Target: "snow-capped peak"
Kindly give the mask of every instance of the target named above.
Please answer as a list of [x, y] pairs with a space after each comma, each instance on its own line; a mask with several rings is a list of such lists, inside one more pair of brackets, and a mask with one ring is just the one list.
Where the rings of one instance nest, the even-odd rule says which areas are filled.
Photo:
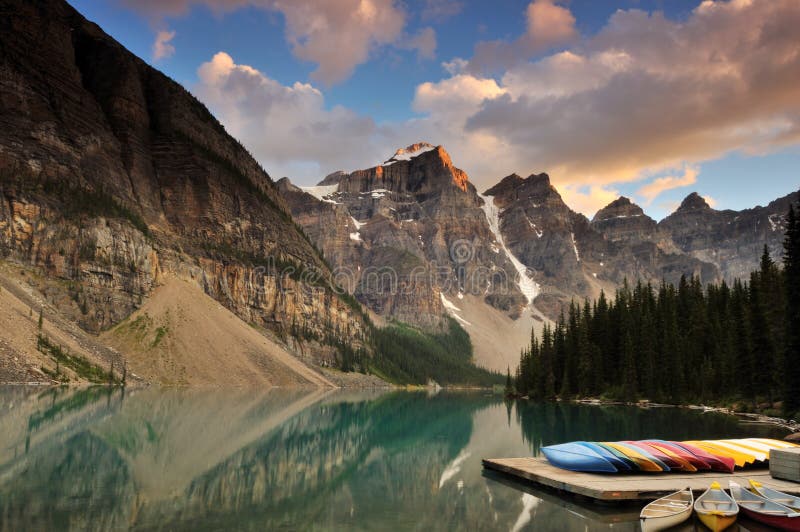
[[420, 142], [411, 145], [405, 148], [398, 149], [393, 156], [384, 162], [383, 166], [387, 166], [399, 161], [407, 161], [426, 152], [434, 150], [437, 147], [425, 142]]

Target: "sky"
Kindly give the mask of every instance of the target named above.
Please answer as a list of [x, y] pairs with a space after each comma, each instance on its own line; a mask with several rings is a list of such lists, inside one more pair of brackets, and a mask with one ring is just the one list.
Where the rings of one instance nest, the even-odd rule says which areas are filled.
[[186, 87], [249, 149], [275, 180], [286, 175], [300, 186], [314, 184], [333, 171], [372, 167], [389, 158], [396, 149], [421, 141], [444, 146], [457, 166], [466, 171], [480, 192], [507, 175], [546, 172], [567, 203], [589, 217], [622, 194], [631, 198], [656, 220], [670, 214], [691, 191], [700, 192], [715, 209], [741, 209], [765, 204], [800, 187], [800, 1], [796, 0], [293, 0], [69, 0], [73, 6], [133, 52]]

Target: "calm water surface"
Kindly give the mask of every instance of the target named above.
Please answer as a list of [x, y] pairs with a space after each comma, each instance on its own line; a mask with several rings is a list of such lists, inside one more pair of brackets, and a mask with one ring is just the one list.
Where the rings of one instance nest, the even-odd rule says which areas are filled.
[[683, 410], [585, 406], [566, 404], [504, 403], [500, 397], [481, 393], [344, 392], [167, 390], [154, 388], [126, 392], [96, 388], [84, 390], [0, 387], [0, 530], [380, 530], [635, 530], [639, 507], [608, 507], [568, 500], [482, 472], [481, 457], [531, 456], [543, 445], [577, 439], [606, 440], [653, 438], [677, 439], [782, 435], [767, 427], [740, 424], [734, 417]]

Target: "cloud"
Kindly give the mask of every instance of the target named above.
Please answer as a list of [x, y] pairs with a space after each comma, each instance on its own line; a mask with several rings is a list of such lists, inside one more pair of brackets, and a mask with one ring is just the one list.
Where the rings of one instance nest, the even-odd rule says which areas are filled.
[[421, 14], [421, 19], [427, 22], [429, 21], [442, 22], [460, 13], [464, 7], [463, 2], [456, 0], [425, 0], [425, 4]]
[[572, 209], [582, 213], [590, 218], [599, 210], [620, 197], [620, 193], [615, 189], [611, 189], [598, 185], [567, 185], [558, 188], [564, 200]]
[[170, 31], [162, 30], [157, 33], [153, 46], [152, 53], [154, 62], [171, 57], [175, 52], [175, 47], [171, 42], [177, 33], [174, 31]]
[[198, 71], [198, 84], [192, 89], [225, 125], [227, 130], [245, 144], [275, 178], [287, 175], [296, 180], [300, 178], [308, 183], [316, 181], [333, 169], [351, 169], [360, 162], [368, 160], [375, 164], [389, 156], [386, 142], [380, 142], [381, 132], [372, 119], [339, 106], [327, 108], [321, 91], [310, 84], [296, 82], [290, 86], [282, 85], [251, 66], [239, 64], [227, 53], [219, 52], [209, 61], [201, 65]]
[[513, 42], [503, 40], [479, 42], [475, 48], [475, 53], [469, 64], [469, 70], [477, 74], [501, 70], [528, 59], [534, 55], [556, 46], [565, 44], [573, 40], [577, 35], [575, 28], [575, 18], [567, 8], [554, 4], [552, 0], [535, 0], [527, 6], [525, 13], [526, 25], [526, 32]]
[[717, 204], [717, 200], [709, 195], [704, 195], [703, 198], [710, 207], [714, 208]]
[[480, 132], [524, 155], [514, 158], [521, 173], [544, 168], [561, 184], [634, 182], [667, 169], [697, 164], [737, 150], [762, 154], [797, 141], [800, 128], [800, 45], [795, 28], [800, 27], [800, 3], [793, 0], [742, 0], [730, 2], [703, 2], [685, 21], [673, 22], [659, 13], [649, 14], [640, 10], [617, 11], [602, 31], [565, 51], [507, 69], [498, 83], [504, 94], [484, 101], [465, 121], [465, 132]]
[[[195, 5], [203, 5], [217, 13], [222, 14], [247, 6], [281, 13], [284, 17], [286, 38], [295, 57], [317, 64], [317, 68], [311, 75], [312, 79], [327, 85], [338, 83], [348, 78], [357, 66], [367, 61], [372, 50], [384, 45], [396, 44], [402, 37], [407, 15], [403, 7], [395, 0], [149, 0], [120, 0], [125, 5], [145, 15], [155, 24], [167, 17], [183, 16]], [[427, 32], [419, 36], [420, 40], [417, 47], [422, 57], [435, 51], [435, 35]]]
[[[196, 91], [235, 136], [241, 139], [274, 176], [287, 175], [308, 184], [334, 170], [364, 168], [386, 159], [396, 148], [422, 140], [444, 145], [481, 191], [512, 171], [524, 175], [546, 171], [571, 206], [590, 216], [614, 198], [617, 188], [626, 183], [637, 183], [640, 196], [651, 206], [659, 206], [660, 192], [696, 181], [699, 164], [734, 151], [763, 154], [800, 142], [800, 46], [795, 29], [800, 26], [800, 3], [793, 0], [739, 0], [728, 2], [704, 2], [682, 21], [672, 21], [657, 13], [649, 14], [639, 10], [617, 11], [596, 35], [572, 42], [566, 48], [532, 60], [513, 60], [498, 77], [468, 69], [474, 58], [457, 58], [444, 62], [445, 78], [418, 84], [410, 107], [417, 115], [410, 120], [380, 123], [344, 107], [327, 105], [319, 87], [302, 83], [286, 86], [220, 53], [204, 65]], [[552, 3], [533, 2], [537, 5], [565, 9]], [[574, 23], [563, 18], [562, 28], [574, 27]], [[567, 40], [569, 31], [554, 33]]]
[[669, 176], [659, 177], [646, 184], [637, 190], [636, 194], [644, 199], [644, 205], [651, 205], [656, 198], [665, 191], [691, 185], [697, 182], [697, 177], [699, 173], [699, 168], [692, 166], [686, 166], [682, 175], [678, 176]]
[[434, 59], [436, 54], [437, 42], [436, 34], [433, 28], [429, 27], [425, 27], [416, 34], [398, 42], [396, 46], [401, 49], [416, 50], [419, 59]]

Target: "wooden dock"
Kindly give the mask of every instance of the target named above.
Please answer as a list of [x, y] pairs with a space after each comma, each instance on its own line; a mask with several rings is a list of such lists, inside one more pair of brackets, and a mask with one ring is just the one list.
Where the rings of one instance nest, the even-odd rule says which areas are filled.
[[574, 472], [554, 467], [544, 458], [508, 458], [506, 459], [483, 459], [483, 466], [487, 469], [500, 472], [512, 477], [599, 501], [640, 501], [653, 500], [688, 486], [696, 493], [706, 490], [712, 481], [717, 481], [726, 489], [729, 481], [733, 480], [743, 486], [749, 485], [748, 479], [754, 479], [771, 488], [794, 495], [800, 495], [800, 483], [771, 478], [768, 468], [750, 469], [729, 474], [713, 472], [695, 473], [631, 474], [598, 474]]

